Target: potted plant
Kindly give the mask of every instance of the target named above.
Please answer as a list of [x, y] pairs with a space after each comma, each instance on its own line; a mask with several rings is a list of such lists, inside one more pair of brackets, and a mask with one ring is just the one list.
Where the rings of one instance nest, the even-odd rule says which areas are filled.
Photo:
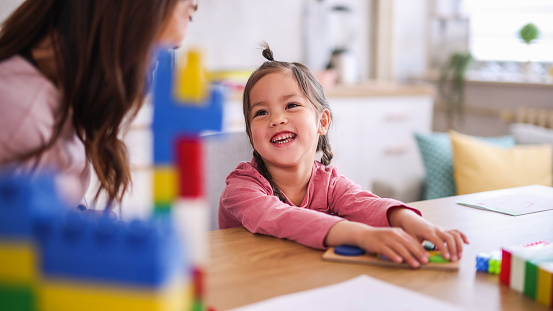
[[528, 54], [529, 54], [527, 62], [524, 65], [523, 70], [527, 81], [531, 78], [532, 73], [531, 54], [530, 48], [533, 41], [538, 38], [540, 32], [536, 25], [532, 23], [528, 23], [521, 28], [519, 32], [519, 36], [528, 47]]
[[438, 83], [439, 97], [442, 103], [445, 107], [447, 124], [448, 128], [452, 129], [456, 120], [462, 120], [464, 112], [464, 92], [466, 72], [473, 58], [470, 53], [453, 53], [442, 68]]

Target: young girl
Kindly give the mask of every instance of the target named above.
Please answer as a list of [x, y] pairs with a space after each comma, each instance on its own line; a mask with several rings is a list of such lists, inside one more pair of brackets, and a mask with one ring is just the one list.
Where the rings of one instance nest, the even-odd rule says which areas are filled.
[[[262, 55], [268, 60], [251, 75], [244, 90], [243, 107], [247, 133], [254, 149], [254, 159], [250, 162], [243, 162], [227, 177], [226, 186], [220, 199], [219, 224], [221, 229], [242, 226], [253, 233], [259, 233], [292, 240], [307, 246], [320, 249], [343, 244], [358, 246], [370, 253], [381, 253], [396, 262], [407, 261], [413, 268], [428, 263], [428, 256], [422, 245], [423, 240], [432, 241], [442, 252], [444, 257], [457, 262], [462, 253], [463, 243], [468, 243], [464, 234], [456, 230], [445, 231], [423, 219], [420, 212], [396, 200], [381, 198], [368, 191], [361, 190], [359, 186], [339, 173], [338, 169], [328, 165], [333, 158], [327, 134], [332, 118], [331, 110], [320, 85], [309, 69], [301, 64], [275, 61], [271, 50], [266, 45]], [[319, 162], [315, 160], [317, 152], [323, 153]]]
[[38, 173], [44, 171], [55, 171], [58, 190], [74, 207], [83, 199], [90, 180], [90, 162], [100, 182], [98, 193], [104, 189], [109, 200], [120, 200], [131, 181], [127, 152], [119, 134], [125, 122], [130, 122], [140, 108], [147, 88], [154, 49], [157, 45], [178, 46], [183, 39], [189, 22], [197, 7], [196, 0], [26, 0], [2, 25], [0, 33], [0, 167], [24, 173]]

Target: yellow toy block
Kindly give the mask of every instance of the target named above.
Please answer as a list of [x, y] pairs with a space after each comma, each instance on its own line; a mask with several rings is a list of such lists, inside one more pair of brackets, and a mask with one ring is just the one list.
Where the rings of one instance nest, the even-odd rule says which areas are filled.
[[176, 169], [168, 166], [162, 167], [154, 167], [153, 194], [154, 202], [157, 204], [166, 204], [175, 201], [178, 195], [178, 173]]
[[209, 86], [209, 84], [206, 78], [202, 64], [202, 57], [199, 51], [192, 50], [188, 52], [187, 61], [185, 65], [179, 66], [180, 67], [177, 71], [174, 93], [176, 98], [183, 101], [188, 102], [200, 103], [204, 102], [207, 97]]
[[22, 285], [28, 285], [33, 283], [36, 279], [38, 274], [37, 267], [37, 257], [35, 248], [29, 243], [16, 242], [14, 241], [0, 240], [0, 281], [3, 283], [8, 283]]
[[537, 287], [536, 300], [540, 303], [552, 308], [553, 300], [552, 296], [553, 294], [553, 262], [549, 262], [539, 266], [538, 270], [537, 281]]
[[190, 306], [192, 303], [192, 298], [187, 289], [188, 286], [183, 281], [181, 277], [162, 288], [158, 289], [152, 289], [140, 287], [121, 287], [110, 285], [71, 282], [60, 280], [45, 280], [39, 289], [38, 296], [38, 304], [39, 310], [46, 311], [72, 311], [76, 310], [85, 311], [112, 310], [155, 311], [177, 311], [186, 310], [185, 306]]

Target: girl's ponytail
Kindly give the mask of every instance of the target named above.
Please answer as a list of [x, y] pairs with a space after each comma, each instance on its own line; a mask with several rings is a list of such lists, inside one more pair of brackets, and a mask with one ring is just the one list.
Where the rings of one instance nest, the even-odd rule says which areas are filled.
[[286, 199], [283, 193], [276, 186], [271, 176], [266, 168], [264, 163], [263, 160], [258, 152], [254, 150], [253, 154], [255, 161], [257, 164], [257, 168], [260, 174], [268, 180], [272, 188], [273, 192], [274, 195], [278, 197], [281, 201], [285, 203]]

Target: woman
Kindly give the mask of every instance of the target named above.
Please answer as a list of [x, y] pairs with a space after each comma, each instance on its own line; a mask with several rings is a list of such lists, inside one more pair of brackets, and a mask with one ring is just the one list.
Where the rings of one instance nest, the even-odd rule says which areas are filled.
[[148, 83], [147, 79], [155, 46], [159, 44], [170, 47], [177, 47], [185, 36], [188, 24], [197, 8], [196, 0], [78, 0], [27, 0], [5, 21], [0, 32], [0, 165], [22, 173], [35, 173], [54, 170], [59, 193], [75, 206], [82, 200], [90, 182], [90, 162], [100, 182], [96, 197], [104, 190], [109, 201], [120, 201], [131, 181], [127, 149], [119, 137], [121, 129], [132, 120], [142, 105]]

